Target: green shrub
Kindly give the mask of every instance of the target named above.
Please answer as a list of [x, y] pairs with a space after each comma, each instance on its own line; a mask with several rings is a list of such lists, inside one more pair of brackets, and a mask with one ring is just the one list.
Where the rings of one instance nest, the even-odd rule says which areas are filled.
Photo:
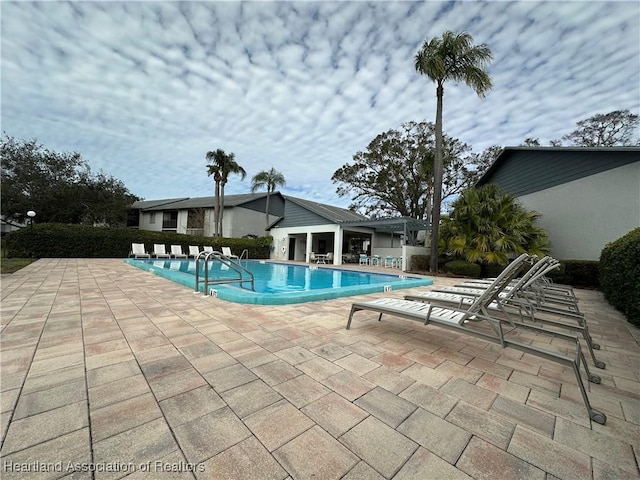
[[494, 278], [500, 275], [506, 266], [498, 264], [492, 263], [484, 263], [480, 265], [481, 267], [481, 276], [484, 278]]
[[[421, 271], [426, 272], [430, 271], [430, 255], [424, 255], [419, 254], [411, 256], [411, 270], [416, 271]], [[438, 265], [443, 265], [449, 261], [450, 261], [450, 257], [444, 255], [440, 255], [438, 259]]]
[[464, 260], [454, 260], [449, 262], [444, 265], [444, 270], [449, 273], [462, 276], [475, 278], [479, 278], [481, 274], [481, 268], [480, 264], [468, 262]]
[[599, 287], [599, 261], [573, 260], [562, 260], [560, 268], [552, 272], [548, 275], [554, 282], [564, 284], [585, 288], [595, 288]]
[[430, 267], [430, 255], [411, 255], [411, 269], [415, 271], [429, 271]]
[[600, 286], [609, 303], [624, 314], [628, 320], [636, 326], [640, 326], [640, 228], [636, 228], [617, 240], [606, 245], [600, 255]]
[[230, 246], [233, 253], [239, 255], [244, 249], [248, 250], [249, 258], [258, 259], [269, 258], [272, 237], [246, 238], [227, 238], [196, 236], [166, 232], [158, 232], [120, 228], [109, 228], [74, 225], [44, 223], [9, 233], [5, 237], [6, 254], [10, 257], [33, 258], [126, 258], [129, 254], [132, 243], [144, 243], [147, 251], [152, 252], [154, 243], [164, 243], [169, 250], [170, 245], [181, 245], [186, 253], [189, 245], [210, 246], [219, 251], [222, 246]]

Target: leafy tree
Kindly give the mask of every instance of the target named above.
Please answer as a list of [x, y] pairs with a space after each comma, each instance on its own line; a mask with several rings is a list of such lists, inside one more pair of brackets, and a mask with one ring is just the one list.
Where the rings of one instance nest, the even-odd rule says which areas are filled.
[[487, 147], [481, 154], [474, 154], [473, 164], [474, 166], [474, 172], [468, 182], [464, 184], [464, 189], [476, 183], [479, 179], [489, 168], [495, 161], [499, 155], [503, 151], [503, 147], [499, 145], [494, 145]]
[[[357, 152], [353, 158], [353, 163], [346, 164], [334, 172], [331, 180], [339, 185], [336, 193], [340, 196], [351, 196], [353, 202], [349, 207], [374, 217], [406, 216], [429, 220], [434, 187], [433, 178], [433, 164], [435, 156], [435, 127], [433, 123], [425, 122], [408, 122], [403, 124], [399, 130], [390, 130], [375, 137], [369, 144], [365, 152]], [[474, 182], [483, 171], [480, 157], [469, 154], [470, 146], [445, 135], [443, 145], [445, 171], [443, 195], [445, 199], [458, 193]]]
[[1, 142], [2, 183], [1, 200], [3, 217], [24, 222], [27, 210], [33, 210], [37, 213], [36, 219], [39, 223], [102, 224], [113, 226], [126, 224], [128, 207], [138, 198], [130, 193], [121, 181], [102, 172], [93, 175], [89, 166], [78, 152], [68, 153], [59, 153], [46, 149], [35, 140], [21, 140], [5, 135]]
[[469, 86], [481, 97], [492, 87], [491, 76], [483, 69], [492, 58], [492, 53], [486, 44], [474, 45], [472, 36], [468, 32], [456, 33], [447, 30], [440, 38], [434, 38], [425, 42], [415, 56], [415, 69], [436, 83], [436, 93], [437, 99], [435, 128], [436, 136], [434, 167], [434, 186], [431, 241], [431, 254], [430, 270], [435, 273], [438, 268], [437, 255], [438, 237], [442, 196], [443, 164], [443, 131], [442, 118], [444, 87], [444, 83], [449, 80], [464, 82]]
[[270, 196], [278, 186], [284, 186], [286, 183], [283, 175], [272, 167], [267, 171], [262, 171], [253, 176], [251, 181], [252, 185], [250, 191], [254, 192], [265, 187], [267, 191], [265, 215], [265, 226], [268, 227], [269, 223], [269, 214]]
[[223, 236], [223, 230], [224, 190], [230, 174], [239, 174], [244, 179], [246, 176], [246, 172], [235, 160], [235, 155], [232, 153], [227, 154], [221, 148], [214, 151], [208, 151], [205, 158], [211, 163], [207, 165], [208, 176], [214, 176], [215, 186], [214, 232], [215, 236]]
[[495, 184], [488, 184], [478, 188], [470, 188], [464, 191], [453, 204], [453, 211], [449, 218], [444, 218], [441, 231], [440, 253], [447, 253], [474, 263], [489, 263], [506, 265], [509, 256], [527, 253], [543, 256], [548, 252], [548, 240], [546, 232], [535, 224], [535, 220], [540, 216], [537, 212], [525, 210], [516, 200], [513, 195], [501, 192]]
[[589, 118], [577, 122], [577, 129], [569, 134], [562, 137], [562, 140], [568, 141], [571, 145], [589, 147], [598, 147], [629, 146], [640, 145], [638, 134], [638, 128], [640, 124], [640, 118], [637, 114], [633, 114], [628, 110], [617, 110], [604, 114], [597, 114]]
[[520, 145], [523, 146], [534, 147], [541, 146], [540, 140], [537, 138], [529, 137], [524, 140], [524, 142]]

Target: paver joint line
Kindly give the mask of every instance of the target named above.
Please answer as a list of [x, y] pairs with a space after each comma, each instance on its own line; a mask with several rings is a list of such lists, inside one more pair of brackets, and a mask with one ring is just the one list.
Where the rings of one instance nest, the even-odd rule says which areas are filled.
[[[640, 382], [626, 373], [640, 354], [639, 332], [603, 300], [601, 292], [577, 290], [593, 336], [602, 346], [599, 353], [608, 363], [602, 386], [590, 385], [592, 394], [613, 425], [592, 425], [584, 416], [567, 372], [542, 360], [408, 321], [377, 322], [375, 316], [361, 320], [356, 330], [343, 330], [352, 301], [381, 297], [376, 294], [296, 306], [251, 306], [192, 296], [185, 288], [132, 268], [117, 259], [42, 259], [1, 281], [2, 321], [2, 412], [0, 454], [11, 461], [57, 455], [71, 461], [98, 462], [153, 461], [199, 463], [222, 475], [233, 475], [230, 460], [243, 472], [294, 478], [323, 474], [328, 479], [364, 473], [388, 478], [441, 470], [445, 476], [480, 477], [491, 474], [485, 458], [489, 451], [507, 471], [520, 471], [534, 478], [549, 476], [571, 479], [575, 471], [592, 478], [623, 477], [640, 478], [635, 451], [639, 417], [632, 412]], [[459, 280], [436, 277], [436, 286], [452, 285]], [[62, 448], [62, 440], [74, 438], [74, 447]], [[75, 384], [85, 393], [67, 391]], [[598, 447], [610, 437], [608, 450]], [[326, 449], [309, 456], [320, 444]], [[269, 423], [279, 417], [283, 427]], [[541, 339], [522, 336], [533, 343]]]

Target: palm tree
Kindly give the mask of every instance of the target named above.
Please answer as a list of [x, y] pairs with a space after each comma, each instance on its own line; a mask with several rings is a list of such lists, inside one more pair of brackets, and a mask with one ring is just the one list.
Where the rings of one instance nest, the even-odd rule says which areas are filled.
[[506, 265], [510, 257], [525, 253], [542, 256], [548, 252], [548, 239], [546, 231], [534, 224], [539, 215], [536, 211], [528, 211], [518, 203], [513, 195], [501, 192], [495, 184], [488, 184], [478, 188], [470, 187], [452, 204], [453, 210], [450, 217], [444, 219], [441, 232], [440, 253], [449, 253], [473, 263], [478, 263]]
[[220, 165], [222, 157], [226, 155], [224, 151], [220, 149], [207, 152], [206, 159], [211, 163], [207, 165], [207, 170], [208, 176], [213, 176], [215, 184], [215, 194], [214, 217], [214, 235], [218, 236], [219, 223], [218, 218], [220, 206], [220, 190], [221, 172]]
[[489, 75], [484, 69], [485, 65], [492, 59], [492, 53], [486, 45], [473, 45], [473, 37], [468, 33], [455, 33], [448, 31], [439, 38], [434, 38], [425, 42], [415, 56], [415, 68], [421, 74], [425, 75], [436, 83], [437, 106], [436, 111], [436, 148], [434, 164], [434, 187], [432, 207], [432, 221], [430, 267], [431, 272], [437, 272], [438, 266], [437, 258], [438, 236], [442, 195], [443, 162], [442, 158], [443, 132], [442, 117], [444, 85], [446, 80], [462, 81], [472, 88], [480, 98], [493, 86]]
[[235, 160], [235, 156], [232, 152], [228, 154], [219, 148], [215, 152], [211, 151], [207, 152], [206, 157], [211, 163], [207, 165], [209, 176], [213, 175], [216, 184], [215, 193], [215, 211], [214, 209], [215, 236], [223, 236], [223, 231], [222, 227], [224, 204], [224, 189], [230, 174], [239, 174], [243, 180], [246, 176], [246, 172]]
[[270, 195], [274, 192], [276, 187], [285, 185], [285, 179], [283, 175], [272, 167], [267, 171], [262, 171], [253, 176], [251, 181], [252, 183], [251, 191], [255, 192], [260, 189], [266, 187], [267, 191], [265, 215], [265, 226], [268, 227], [269, 223], [269, 215]]

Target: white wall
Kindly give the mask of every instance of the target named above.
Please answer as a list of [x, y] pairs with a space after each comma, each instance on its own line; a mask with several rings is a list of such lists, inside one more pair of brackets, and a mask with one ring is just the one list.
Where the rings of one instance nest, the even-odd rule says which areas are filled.
[[[154, 212], [141, 212], [139, 222], [139, 229], [142, 230], [158, 231], [162, 231], [163, 216], [163, 212], [159, 211]], [[155, 218], [154, 223], [150, 223], [153, 216]]]
[[402, 241], [399, 235], [393, 235], [393, 236], [389, 233], [375, 233], [372, 237], [372, 253], [373, 249], [388, 248], [398, 248], [398, 249], [402, 247]]
[[542, 214], [537, 224], [549, 232], [551, 252], [553, 256], [562, 260], [598, 260], [602, 250], [607, 243], [617, 239], [640, 225], [640, 161], [631, 164], [520, 197], [519, 201], [529, 210], [534, 210]]
[[[319, 225], [299, 227], [279, 228], [273, 228], [270, 233], [273, 238], [273, 243], [274, 249], [271, 254], [271, 259], [278, 260], [287, 260], [289, 244], [288, 237], [291, 235], [296, 237], [296, 254], [295, 259], [298, 261], [306, 261], [308, 254], [312, 251], [314, 246], [309, 244], [308, 234], [313, 233], [325, 233], [334, 235], [333, 241], [336, 242], [335, 235], [340, 231], [340, 225], [328, 224], [326, 225]], [[299, 238], [300, 234], [307, 234], [306, 238]], [[341, 259], [341, 257], [334, 252], [334, 257]], [[340, 248], [339, 244], [334, 246], [336, 249]]]

